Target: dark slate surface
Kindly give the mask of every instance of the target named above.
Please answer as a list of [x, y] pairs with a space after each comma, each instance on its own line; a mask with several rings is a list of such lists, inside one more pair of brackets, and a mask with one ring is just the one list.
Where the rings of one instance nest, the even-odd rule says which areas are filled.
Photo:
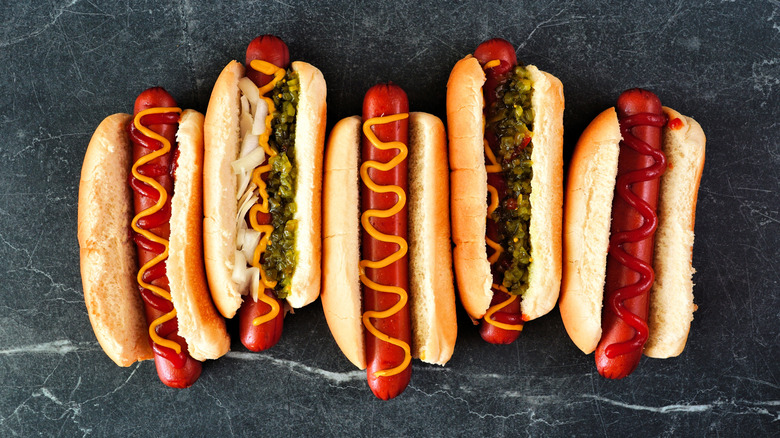
[[[0, 435], [243, 436], [456, 436], [627, 436], [763, 436], [780, 434], [778, 252], [779, 210], [777, 118], [780, 113], [780, 7], [777, 2], [722, 2], [634, 1], [618, 7], [595, 1], [464, 3], [344, 1], [311, 5], [294, 0], [233, 5], [194, 0], [170, 7], [165, 2], [56, 1], [5, 3], [0, 7], [0, 139], [0, 271]], [[388, 403], [375, 400], [360, 373], [342, 356], [329, 333], [318, 302], [288, 318], [282, 342], [264, 354], [247, 353], [237, 342], [228, 357], [205, 364], [202, 378], [189, 390], [172, 390], [159, 383], [151, 361], [123, 369], [115, 366], [100, 350], [89, 325], [81, 289], [76, 236], [76, 203], [80, 166], [92, 131], [107, 114], [130, 111], [135, 95], [152, 84], [164, 86], [185, 106], [205, 111], [211, 87], [224, 64], [243, 55], [247, 41], [260, 33], [276, 33], [288, 42], [293, 57], [319, 66], [328, 82], [328, 125], [359, 111], [363, 92], [377, 81], [392, 80], [406, 88], [413, 109], [444, 116], [445, 83], [452, 65], [488, 37], [502, 36], [517, 44], [518, 57], [560, 77], [566, 89], [566, 157], [589, 120], [612, 103], [623, 89], [639, 86], [654, 90], [665, 104], [699, 120], [709, 140], [698, 208], [694, 257], [697, 311], [687, 347], [680, 357], [667, 360], [644, 359], [636, 373], [621, 382], [599, 378], [592, 356], [583, 356], [566, 336], [557, 310], [527, 326], [520, 340], [511, 346], [486, 346], [460, 310], [458, 349], [445, 368], [414, 363], [412, 383], [403, 395]]]

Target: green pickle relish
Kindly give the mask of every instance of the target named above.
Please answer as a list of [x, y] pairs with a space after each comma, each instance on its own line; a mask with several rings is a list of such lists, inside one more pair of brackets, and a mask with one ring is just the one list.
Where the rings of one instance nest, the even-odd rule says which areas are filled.
[[497, 148], [494, 152], [502, 170], [501, 175], [506, 182], [506, 193], [491, 217], [497, 224], [500, 240], [499, 244], [505, 249], [498, 262], [500, 269], [504, 269], [502, 283], [512, 295], [523, 295], [528, 287], [528, 268], [531, 262], [529, 229], [531, 205], [530, 203], [531, 181], [533, 175], [531, 156], [533, 147], [532, 136], [534, 114], [531, 104], [533, 85], [525, 68], [518, 65], [508, 75], [506, 81], [500, 84], [496, 90], [497, 101], [488, 109], [486, 116], [486, 130], [494, 133], [498, 141]]
[[277, 281], [275, 291], [278, 298], [283, 299], [289, 295], [292, 278], [297, 260], [295, 245], [297, 222], [294, 218], [297, 207], [295, 201], [295, 191], [297, 175], [294, 146], [295, 142], [296, 114], [299, 99], [300, 85], [297, 73], [288, 70], [284, 78], [277, 83], [271, 93], [275, 108], [271, 125], [272, 134], [269, 139], [269, 144], [278, 154], [268, 160], [272, 166], [267, 182], [267, 190], [269, 194], [269, 211], [274, 229], [269, 239], [269, 243], [263, 257], [262, 266], [270, 279]]

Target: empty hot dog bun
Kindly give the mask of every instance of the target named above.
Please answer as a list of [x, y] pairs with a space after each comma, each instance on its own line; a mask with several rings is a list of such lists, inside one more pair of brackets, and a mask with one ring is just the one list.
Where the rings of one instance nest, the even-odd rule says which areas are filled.
[[[575, 148], [569, 171], [565, 204], [563, 281], [559, 306], [564, 325], [572, 341], [586, 354], [594, 351], [602, 335], [601, 322], [611, 215], [621, 136], [615, 108], [609, 108], [596, 117], [583, 132]], [[705, 158], [705, 136], [698, 122], [664, 106], [664, 112], [670, 122], [663, 129], [662, 149], [667, 158], [667, 169], [660, 181], [658, 212], [658, 227], [655, 234], [654, 261], [655, 281], [650, 293], [649, 336], [643, 353], [649, 357], [664, 358], [679, 355], [684, 348], [694, 312], [692, 275], [694, 271], [691, 265], [696, 201]]]
[[[205, 143], [204, 198], [205, 206], [204, 236], [206, 267], [213, 298], [222, 315], [232, 319], [249, 290], [235, 276], [238, 232], [236, 222], [239, 210], [237, 195], [238, 177], [232, 165], [239, 157], [242, 140], [240, 132], [241, 102], [240, 80], [245, 76], [245, 66], [233, 60], [223, 70], [214, 86], [208, 107], [205, 123]], [[314, 301], [319, 296], [321, 251], [321, 182], [326, 113], [326, 85], [321, 72], [310, 64], [296, 61], [290, 66], [300, 80], [299, 102], [297, 107], [294, 148], [298, 179], [294, 188], [296, 209], [294, 218], [297, 222], [295, 242], [296, 263], [287, 301], [292, 308], [300, 308]], [[244, 259], [238, 264], [246, 264]]]
[[[483, 317], [490, 306], [493, 293], [491, 286], [494, 282], [487, 253], [486, 240], [487, 197], [488, 193], [484, 143], [484, 101], [482, 88], [487, 78], [478, 59], [468, 55], [454, 66], [447, 85], [447, 104], [452, 192], [452, 233], [454, 245], [454, 264], [461, 301], [469, 315], [476, 320]], [[521, 308], [523, 320], [528, 321], [549, 313], [557, 301], [561, 275], [562, 167], [563, 123], [564, 100], [562, 83], [555, 77], [529, 64], [526, 68], [533, 85], [532, 106], [535, 113], [532, 142], [531, 216], [529, 230], [532, 261], [529, 266], [528, 290], [522, 295]]]
[[[451, 269], [451, 255], [449, 235], [448, 182], [446, 136], [442, 122], [431, 114], [411, 112], [409, 118], [408, 195], [409, 280], [412, 323], [412, 356], [426, 362], [443, 365], [449, 360], [453, 352], [457, 333], [453, 279]], [[326, 319], [335, 340], [347, 358], [360, 369], [366, 369], [366, 361], [359, 272], [360, 252], [360, 207], [359, 203], [360, 183], [359, 170], [362, 121], [360, 117], [354, 116], [342, 120], [335, 125], [330, 135], [325, 162], [323, 200], [323, 285], [321, 298]]]
[[[78, 230], [83, 288], [90, 321], [99, 343], [109, 357], [120, 366], [128, 366], [138, 360], [152, 359], [153, 355], [150, 345], [148, 327], [136, 278], [138, 266], [130, 225], [134, 215], [131, 189], [128, 183], [132, 161], [132, 146], [126, 130], [133, 117], [127, 114], [116, 114], [106, 118], [95, 131], [86, 152], [79, 185]], [[167, 268], [172, 302], [177, 313], [179, 333], [187, 342], [191, 356], [198, 360], [215, 359], [228, 352], [230, 342], [223, 320], [214, 307], [206, 284], [202, 252], [202, 208], [203, 114], [186, 109], [181, 115], [177, 135], [179, 153], [171, 207], [169, 250]]]

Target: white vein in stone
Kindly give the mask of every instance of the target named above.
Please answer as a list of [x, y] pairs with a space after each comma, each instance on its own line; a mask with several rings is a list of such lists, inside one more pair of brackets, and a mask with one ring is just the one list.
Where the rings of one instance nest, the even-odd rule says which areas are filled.
[[313, 367], [294, 361], [275, 358], [269, 355], [265, 354], [241, 352], [231, 352], [227, 353], [225, 357], [233, 359], [257, 361], [268, 361], [274, 364], [288, 369], [294, 372], [303, 372], [318, 375], [336, 383], [346, 383], [352, 381], [358, 381], [366, 378], [366, 371], [354, 371], [342, 373], [329, 371]]
[[621, 402], [596, 395], [583, 395], [583, 397], [591, 398], [597, 401], [632, 410], [653, 412], [658, 413], [695, 413], [707, 411], [714, 408], [713, 404], [695, 405], [688, 405], [676, 404], [657, 407], [631, 404]]
[[63, 355], [81, 350], [86, 351], [97, 350], [97, 345], [89, 342], [87, 347], [75, 344], [69, 340], [57, 340], [51, 342], [7, 348], [0, 350], [0, 355], [13, 355], [30, 353]]

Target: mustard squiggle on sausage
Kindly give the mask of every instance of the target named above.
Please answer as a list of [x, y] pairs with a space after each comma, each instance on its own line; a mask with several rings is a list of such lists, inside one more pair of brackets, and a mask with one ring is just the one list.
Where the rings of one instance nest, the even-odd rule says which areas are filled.
[[371, 129], [375, 125], [387, 124], [408, 118], [408, 113], [387, 116], [371, 118], [363, 123], [363, 132], [367, 139], [377, 148], [382, 150], [395, 149], [399, 151], [397, 155], [387, 163], [383, 163], [371, 160], [363, 162], [360, 168], [360, 175], [363, 182], [370, 190], [379, 193], [395, 193], [398, 198], [397, 203], [391, 208], [387, 210], [366, 210], [361, 217], [361, 224], [368, 234], [379, 241], [395, 243], [399, 247], [396, 252], [381, 260], [376, 261], [362, 260], [359, 263], [361, 281], [366, 287], [381, 292], [392, 293], [399, 296], [398, 302], [389, 309], [382, 311], [367, 311], [363, 313], [362, 318], [363, 324], [370, 333], [379, 339], [402, 348], [404, 352], [404, 359], [401, 364], [393, 368], [377, 371], [373, 374], [378, 377], [385, 377], [399, 374], [407, 368], [411, 361], [411, 353], [409, 344], [399, 339], [391, 337], [377, 329], [371, 322], [371, 318], [382, 319], [387, 318], [401, 311], [408, 301], [408, 292], [400, 287], [379, 284], [369, 279], [365, 274], [365, 268], [379, 269], [388, 266], [404, 257], [407, 253], [408, 247], [406, 240], [398, 236], [386, 234], [379, 231], [369, 222], [371, 218], [388, 218], [400, 212], [406, 204], [406, 193], [401, 187], [394, 185], [378, 185], [368, 176], [368, 169], [372, 168], [382, 171], [391, 170], [405, 160], [408, 154], [408, 147], [400, 141], [386, 142], [380, 141]]
[[[269, 196], [266, 183], [262, 178], [263, 174], [268, 172], [272, 169], [271, 158], [278, 154], [269, 144], [269, 140], [271, 133], [271, 125], [275, 109], [274, 100], [265, 95], [285, 76], [285, 70], [271, 63], [261, 60], [252, 60], [250, 66], [254, 69], [268, 75], [275, 76], [268, 84], [258, 88], [259, 94], [268, 106], [268, 113], [265, 119], [265, 131], [259, 138], [259, 146], [263, 148], [267, 157], [266, 164], [258, 167], [253, 171], [252, 182], [257, 185], [261, 201], [249, 209], [250, 224], [255, 231], [261, 233], [262, 237], [253, 254], [251, 265], [258, 268], [260, 273], [260, 284], [265, 289], [271, 289], [275, 287], [277, 282], [269, 279], [261, 263], [261, 258], [267, 247], [270, 236], [274, 229], [271, 224], [257, 224], [257, 212], [269, 214]], [[269, 296], [262, 290], [258, 295], [257, 299], [270, 306], [269, 312], [252, 320], [253, 325], [258, 326], [277, 317], [281, 309], [277, 300]]]
[[[137, 281], [140, 286], [151, 291], [156, 295], [172, 303], [170, 292], [160, 287], [144, 281], [144, 274], [152, 268], [167, 259], [169, 251], [169, 241], [139, 226], [138, 221], [161, 210], [168, 198], [167, 190], [153, 178], [139, 173], [138, 168], [170, 152], [171, 144], [166, 138], [141, 124], [141, 119], [148, 114], [177, 113], [183, 112], [180, 108], [164, 107], [148, 108], [138, 113], [134, 118], [133, 124], [142, 134], [161, 143], [162, 147], [142, 157], [134, 163], [131, 170], [133, 177], [150, 186], [158, 192], [159, 196], [155, 205], [138, 213], [131, 222], [131, 226], [134, 231], [147, 239], [164, 247], [164, 251], [142, 266], [139, 270], [137, 276]], [[177, 316], [175, 307], [171, 311], [152, 321], [149, 327], [149, 335], [154, 343], [174, 350], [177, 354], [181, 354], [182, 346], [174, 341], [163, 338], [157, 334], [157, 327]]]

